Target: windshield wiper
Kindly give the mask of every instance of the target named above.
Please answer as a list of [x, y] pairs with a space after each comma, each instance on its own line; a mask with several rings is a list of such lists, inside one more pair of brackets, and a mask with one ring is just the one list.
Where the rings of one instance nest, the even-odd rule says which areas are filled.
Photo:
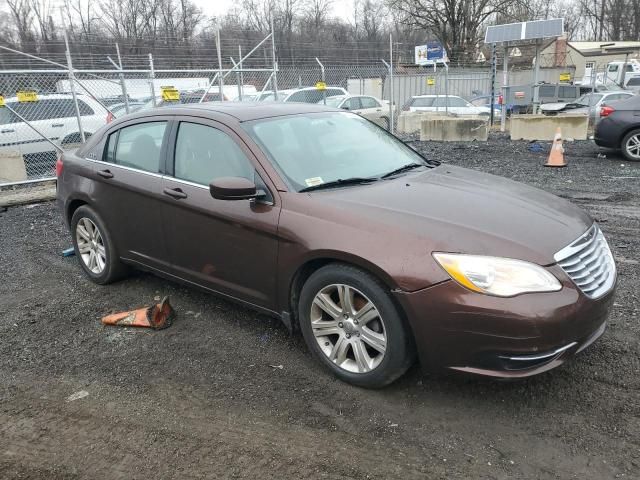
[[385, 174], [380, 177], [382, 179], [388, 178], [395, 175], [420, 167], [426, 167], [425, 165], [417, 163], [412, 163], [405, 165], [389, 172]]
[[316, 185], [308, 186], [298, 191], [301, 192], [306, 192], [310, 191], [330, 188], [343, 186], [350, 185], [362, 184], [366, 184], [374, 182], [378, 180], [378, 178], [356, 177], [351, 177], [344, 179], [339, 179]]

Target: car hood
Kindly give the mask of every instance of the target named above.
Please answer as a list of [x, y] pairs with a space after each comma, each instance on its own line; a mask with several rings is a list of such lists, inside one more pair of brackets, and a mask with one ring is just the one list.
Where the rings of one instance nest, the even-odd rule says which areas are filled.
[[541, 105], [540, 108], [541, 111], [558, 111], [562, 110], [567, 107], [568, 103], [564, 102], [562, 103], [546, 103]]
[[[543, 265], [555, 264], [553, 255], [576, 239], [590, 227], [593, 221], [585, 212], [569, 202], [547, 192], [501, 177], [449, 165], [442, 165], [436, 168], [362, 186], [313, 192], [313, 196], [332, 210], [341, 212], [351, 218], [351, 224], [365, 222], [377, 225], [376, 230], [396, 236], [406, 233], [413, 238], [417, 236], [424, 239], [425, 251], [443, 251], [517, 258]], [[350, 219], [341, 215], [345, 222]]]

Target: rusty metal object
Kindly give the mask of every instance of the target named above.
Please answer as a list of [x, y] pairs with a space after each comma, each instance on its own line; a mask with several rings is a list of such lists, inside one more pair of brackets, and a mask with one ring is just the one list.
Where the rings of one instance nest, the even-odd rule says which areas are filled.
[[175, 312], [169, 302], [169, 297], [165, 297], [161, 302], [150, 307], [145, 307], [134, 310], [117, 313], [108, 315], [102, 318], [103, 325], [151, 328], [155, 330], [159, 330], [170, 327], [175, 316]]

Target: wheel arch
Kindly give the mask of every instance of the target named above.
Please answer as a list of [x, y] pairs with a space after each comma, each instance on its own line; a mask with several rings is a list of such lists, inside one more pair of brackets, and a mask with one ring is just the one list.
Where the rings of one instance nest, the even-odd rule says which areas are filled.
[[[291, 320], [292, 326], [297, 329], [299, 320], [298, 309], [298, 303], [301, 291], [304, 284], [313, 273], [325, 266], [331, 264], [339, 264], [351, 266], [362, 270], [373, 276], [384, 285], [389, 292], [398, 288], [392, 277], [379, 267], [364, 258], [342, 252], [325, 251], [317, 253], [300, 264], [288, 281], [288, 302], [287, 307], [291, 315]], [[406, 320], [406, 313], [402, 307], [396, 300], [394, 295], [389, 295], [402, 317]]]

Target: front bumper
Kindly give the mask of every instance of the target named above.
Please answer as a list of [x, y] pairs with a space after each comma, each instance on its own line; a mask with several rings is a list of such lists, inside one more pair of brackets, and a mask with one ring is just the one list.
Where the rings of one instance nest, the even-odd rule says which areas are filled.
[[603, 333], [613, 301], [615, 286], [601, 298], [592, 301], [579, 291], [558, 266], [548, 268], [561, 282], [563, 288], [557, 292], [525, 294], [509, 298], [503, 298], [474, 293], [451, 280], [416, 292], [395, 292], [396, 298], [403, 308], [412, 327], [422, 367], [434, 374], [453, 370], [501, 378], [515, 378], [535, 375], [560, 365], [595, 341]]

